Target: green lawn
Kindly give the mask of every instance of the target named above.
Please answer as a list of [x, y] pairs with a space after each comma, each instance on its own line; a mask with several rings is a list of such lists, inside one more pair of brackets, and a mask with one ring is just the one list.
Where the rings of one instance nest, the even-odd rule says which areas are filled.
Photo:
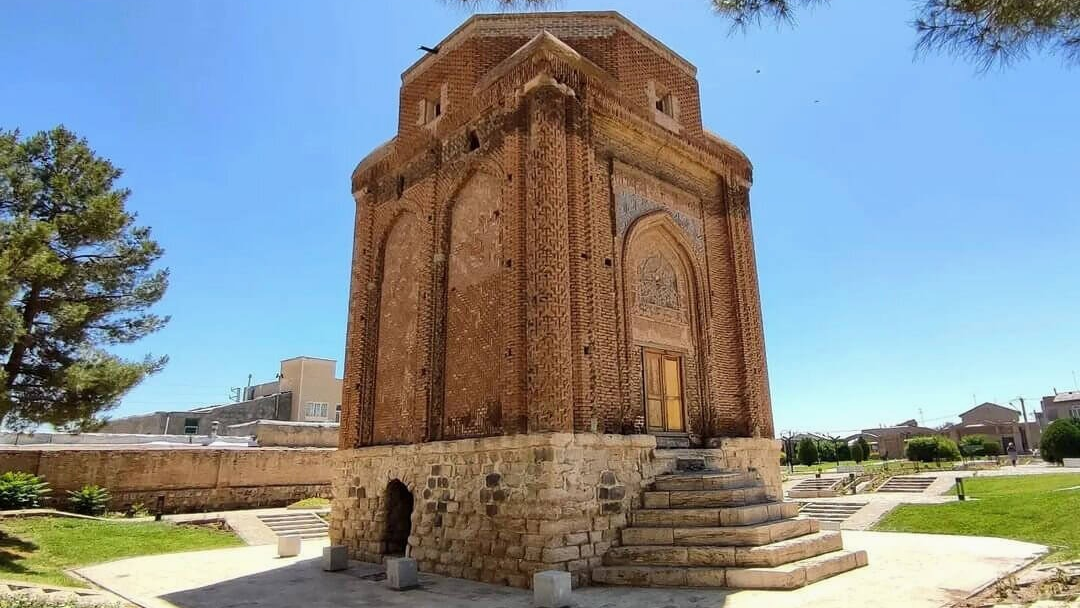
[[325, 498], [313, 497], [300, 500], [287, 506], [288, 509], [315, 509], [330, 508], [330, 500]]
[[129, 523], [65, 518], [36, 517], [32, 518], [7, 518], [0, 522], [0, 578], [70, 586], [86, 586], [81, 582], [66, 575], [63, 570], [124, 558], [153, 554], [242, 546], [242, 541], [232, 533], [194, 526], [180, 526], [167, 523]]
[[977, 500], [936, 505], [905, 505], [894, 510], [875, 526], [874, 530], [1002, 537], [1048, 545], [1053, 550], [1048, 559], [1057, 561], [1080, 558], [1080, 527], [1075, 520], [1080, 512], [1080, 489], [1061, 490], [1080, 486], [1080, 474], [1073, 473], [977, 478], [967, 478], [964, 482], [965, 493]]

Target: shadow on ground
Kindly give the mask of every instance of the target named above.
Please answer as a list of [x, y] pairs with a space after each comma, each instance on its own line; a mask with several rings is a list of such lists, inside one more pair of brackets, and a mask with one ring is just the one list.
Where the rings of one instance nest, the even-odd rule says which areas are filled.
[[26, 541], [4, 532], [0, 532], [0, 572], [25, 574], [34, 573], [20, 562], [28, 557], [28, 554], [38, 550], [38, 545], [32, 542]]
[[[532, 608], [532, 591], [486, 584], [421, 573], [419, 588], [406, 591], [393, 591], [386, 588], [382, 566], [352, 561], [346, 571], [330, 573], [321, 570], [321, 560], [316, 558], [299, 561], [281, 568], [188, 590], [171, 593], [160, 597], [180, 608], [236, 608], [242, 606], [328, 608], [424, 607], [453, 608]], [[571, 606], [597, 608], [669, 608], [691, 606], [723, 608], [728, 592], [713, 590], [695, 590], [633, 589], [633, 601], [627, 602], [627, 588], [596, 588], [575, 589]]]

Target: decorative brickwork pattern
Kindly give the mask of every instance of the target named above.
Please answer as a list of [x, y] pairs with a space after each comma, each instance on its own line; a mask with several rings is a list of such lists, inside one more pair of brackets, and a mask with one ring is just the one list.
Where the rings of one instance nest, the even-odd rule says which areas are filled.
[[424, 250], [415, 245], [429, 240], [419, 220], [411, 213], [405, 213], [397, 220], [386, 239], [379, 306], [378, 344], [376, 369], [378, 374], [375, 385], [373, 443], [400, 443], [419, 440], [415, 429], [423, 429], [423, 403], [418, 401], [416, 387], [421, 379], [423, 363], [419, 356], [418, 310], [421, 303], [419, 278], [426, 261], [422, 257]]
[[[686, 442], [698, 446], [718, 437], [773, 435], [749, 210], [750, 163], [735, 147], [702, 129], [694, 67], [614, 12], [476, 16], [403, 75], [398, 134], [359, 164], [352, 178], [357, 214], [340, 447], [553, 431], [638, 433], [644, 416], [640, 355], [643, 347], [667, 349], [684, 355]], [[658, 94], [671, 97], [676, 130], [657, 121]], [[438, 118], [419, 121], [421, 102], [439, 100]]]
[[457, 196], [452, 206], [447, 268], [447, 324], [446, 328], [444, 438], [455, 438], [493, 435], [502, 433], [502, 405], [501, 384], [503, 361], [499, 306], [502, 269], [501, 179], [486, 173], [476, 173]]

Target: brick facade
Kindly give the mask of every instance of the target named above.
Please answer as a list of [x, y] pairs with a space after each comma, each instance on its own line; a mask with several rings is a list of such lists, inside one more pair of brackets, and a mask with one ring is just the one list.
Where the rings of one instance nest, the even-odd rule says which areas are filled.
[[403, 75], [398, 134], [361, 162], [351, 179], [357, 207], [341, 440], [341, 448], [549, 431], [644, 432], [642, 347], [656, 347], [680, 354], [683, 362], [685, 423], [689, 445], [701, 445], [713, 437], [771, 437], [773, 433], [748, 203], [752, 166], [737, 149], [702, 128], [695, 68], [614, 12], [474, 16]]
[[[750, 163], [740, 151], [702, 128], [695, 68], [615, 12], [474, 16], [402, 76], [398, 135], [362, 160], [351, 177], [356, 213], [340, 449], [335, 458], [331, 537], [360, 559], [375, 560], [408, 547], [424, 571], [527, 587], [532, 572], [555, 568], [573, 572], [575, 585], [587, 584], [652, 482], [690, 451], [719, 469], [736, 470], [772, 501], [780, 500], [778, 443], [774, 440], [749, 213]], [[662, 398], [645, 398], [662, 381]]]

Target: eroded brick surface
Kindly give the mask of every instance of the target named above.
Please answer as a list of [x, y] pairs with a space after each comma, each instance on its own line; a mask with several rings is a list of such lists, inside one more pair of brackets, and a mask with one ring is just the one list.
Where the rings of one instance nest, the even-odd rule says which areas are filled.
[[[361, 162], [352, 178], [357, 211], [341, 447], [485, 436], [534, 431], [642, 432], [646, 418], [642, 392], [642, 348], [659, 348], [683, 355], [685, 421], [692, 445], [711, 437], [773, 436], [749, 211], [750, 164], [737, 149], [702, 129], [694, 67], [614, 13], [476, 16], [403, 76], [398, 135]], [[673, 116], [660, 113], [660, 97], [668, 99]]]

